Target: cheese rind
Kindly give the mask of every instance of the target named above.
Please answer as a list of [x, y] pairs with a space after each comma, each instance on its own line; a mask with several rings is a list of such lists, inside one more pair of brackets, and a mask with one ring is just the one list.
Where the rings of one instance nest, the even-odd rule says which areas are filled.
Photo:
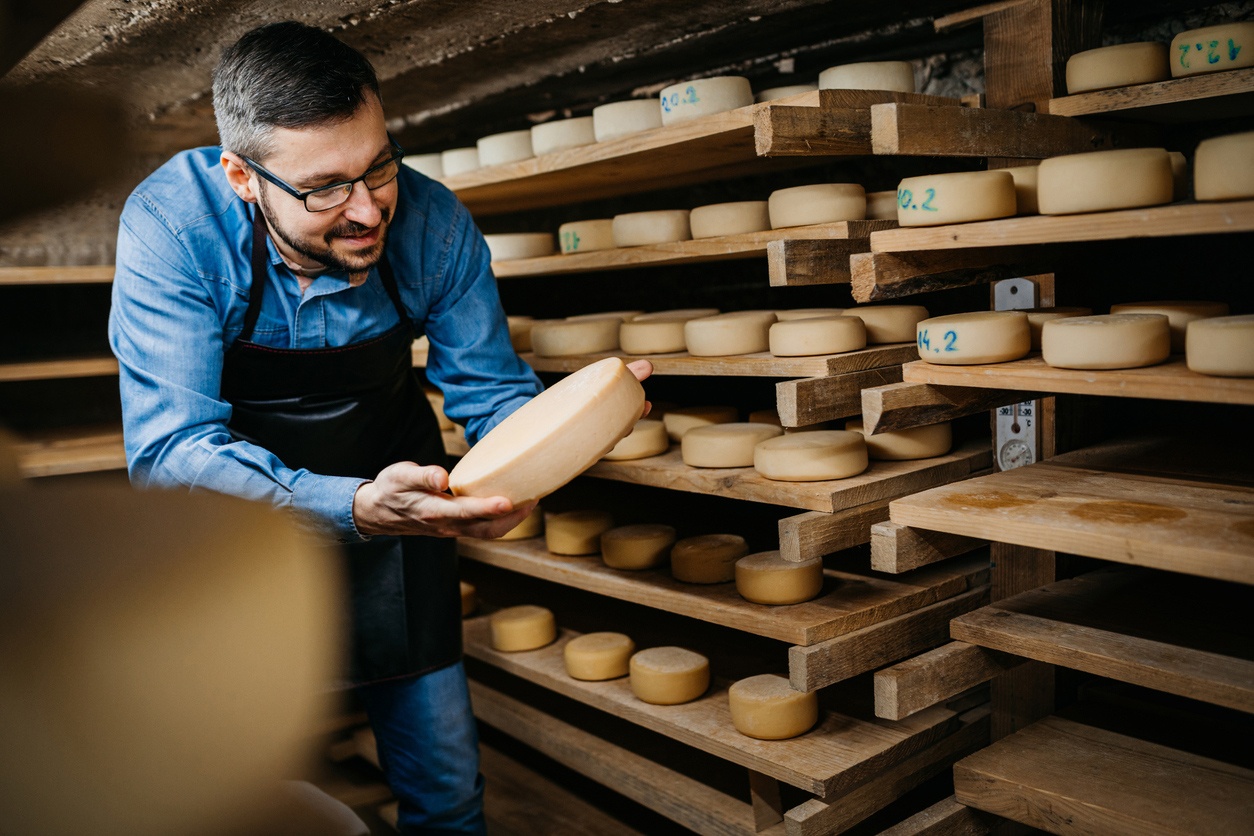
[[557, 251], [552, 233], [517, 233], [489, 234], [484, 236], [492, 261], [503, 261], [552, 255]]
[[685, 342], [688, 352], [694, 356], [733, 356], [767, 351], [769, 347], [769, 331], [776, 318], [774, 312], [756, 311], [739, 311], [691, 320], [685, 323]]
[[618, 350], [621, 320], [611, 317], [593, 319], [552, 321], [535, 324], [531, 331], [532, 348], [538, 357], [555, 357], [574, 356]]
[[604, 533], [601, 538], [602, 561], [611, 568], [622, 570], [637, 571], [656, 567], [665, 563], [676, 540], [676, 531], [672, 526], [660, 524], [638, 524], [614, 528]]
[[516, 526], [508, 532], [496, 539], [507, 541], [527, 539], [541, 535], [544, 531], [544, 512], [538, 503], [531, 512]]
[[769, 330], [769, 350], [773, 356], [811, 356], [841, 353], [866, 348], [866, 329], [862, 320], [854, 316], [836, 316], [796, 319], [774, 323]]
[[778, 675], [764, 674], [737, 681], [727, 690], [733, 726], [741, 733], [752, 738], [767, 740], [779, 740], [797, 737], [810, 730], [818, 722], [818, 692], [803, 692], [793, 689], [788, 679]]
[[594, 219], [564, 223], [559, 227], [558, 234], [562, 254], [568, 254], [606, 250], [615, 248], [612, 219]]
[[615, 216], [612, 221], [612, 234], [616, 247], [634, 247], [676, 242], [692, 239], [689, 218], [689, 210], [666, 210], [626, 213]]
[[1228, 303], [1211, 301], [1153, 301], [1149, 302], [1126, 303], [1112, 304], [1110, 310], [1110, 314], [1161, 314], [1167, 316], [1171, 335], [1171, 352], [1184, 354], [1186, 341], [1186, 328], [1189, 322], [1197, 319], [1223, 317], [1229, 314]]
[[657, 705], [674, 705], [689, 702], [702, 696], [709, 688], [710, 678], [709, 661], [705, 656], [683, 648], [667, 646], [651, 648], [639, 651], [632, 656], [629, 663], [630, 687], [637, 698], [644, 702]]
[[1254, 21], [1226, 23], [1182, 32], [1173, 38], [1170, 49], [1172, 77], [1180, 77], [1254, 66]]
[[740, 201], [726, 203], [705, 205], [692, 209], [690, 213], [690, 230], [693, 239], [700, 239], [757, 232], [770, 229], [771, 225], [767, 201]]
[[614, 632], [595, 632], [585, 634], [572, 639], [562, 648], [566, 671], [571, 678], [584, 681], [603, 681], [628, 676], [630, 659], [635, 650], [635, 643], [625, 634]]
[[785, 188], [772, 192], [767, 201], [770, 227], [776, 229], [862, 219], [866, 216], [866, 198], [863, 186], [856, 184], [827, 183]]
[[503, 652], [519, 652], [537, 649], [551, 644], [557, 637], [556, 625], [553, 613], [546, 608], [534, 605], [520, 605], [500, 610], [490, 616], [489, 621], [491, 643], [494, 649]]
[[734, 407], [726, 406], [676, 407], [667, 411], [663, 417], [663, 421], [671, 441], [680, 441], [688, 431], [697, 427], [735, 422], [738, 414]]
[[1065, 318], [1077, 316], [1089, 316], [1093, 314], [1092, 308], [1083, 307], [1050, 307], [1044, 308], [1022, 309], [1022, 311], [1028, 318], [1032, 350], [1039, 351], [1041, 346], [1041, 334], [1044, 323], [1053, 319]]
[[597, 142], [603, 142], [653, 129], [663, 127], [660, 103], [657, 99], [636, 99], [610, 103], [594, 108], [592, 112], [595, 138]]
[[748, 553], [748, 545], [742, 536], [730, 534], [713, 534], [684, 538], [675, 543], [670, 552], [671, 573], [674, 578], [682, 582], [698, 584], [713, 584], [733, 581], [735, 577], [735, 562]]
[[866, 435], [862, 419], [858, 418], [846, 421], [846, 430], [862, 434], [866, 443], [869, 457], [873, 460], [894, 461], [915, 460], [945, 455], [952, 447], [952, 427], [950, 422]]
[[1076, 53], [1069, 58], [1066, 65], [1066, 85], [1068, 93], [1072, 94], [1161, 81], [1171, 78], [1167, 45], [1159, 42], [1132, 42], [1097, 48]]
[[1186, 345], [1186, 364], [1190, 370], [1200, 374], [1227, 377], [1254, 377], [1254, 315], [1239, 315], [1193, 320], [1187, 324]]
[[868, 345], [885, 344], [916, 341], [916, 329], [919, 322], [928, 318], [929, 314], [925, 307], [916, 305], [865, 305], [850, 308], [845, 311], [845, 316], [855, 316], [863, 320], [866, 331]]
[[461, 615], [464, 618], [474, 612], [478, 605], [476, 593], [476, 588], [471, 584], [464, 581], [459, 581], [461, 604]]
[[763, 441], [754, 448], [752, 462], [755, 470], [767, 480], [792, 482], [825, 481], [852, 477], [866, 470], [869, 463], [866, 443], [860, 433], [836, 430], [816, 430], [816, 431], [792, 433]]
[[755, 103], [749, 80], [739, 76], [721, 76], [688, 81], [666, 87], [659, 93], [662, 125], [672, 125], [704, 116], [748, 106]]
[[783, 434], [783, 428], [769, 424], [744, 422], [717, 424], [693, 429], [684, 434], [681, 443], [681, 452], [684, 463], [692, 467], [722, 468], [748, 467], [754, 464], [754, 448], [760, 442]]
[[532, 149], [536, 157], [564, 150], [594, 144], [596, 140], [592, 116], [556, 120], [535, 125], [530, 129]]
[[1045, 322], [1042, 333], [1042, 358], [1046, 364], [1060, 368], [1088, 370], [1139, 368], [1163, 362], [1170, 355], [1170, 331], [1167, 317], [1160, 314], [1120, 314], [1114, 315], [1064, 318]]
[[880, 90], [912, 93], [916, 92], [913, 67], [909, 62], [899, 61], [884, 61], [880, 62], [865, 62], [842, 65], [829, 68], [821, 72], [818, 80], [820, 89], [847, 89]]
[[822, 591], [823, 579], [823, 563], [821, 557], [813, 557], [800, 561], [791, 561], [784, 558], [779, 550], [749, 554], [735, 563], [735, 580], [737, 592], [744, 599], [754, 603], [773, 606], [795, 604], [813, 599]]
[[[1198, 144], [1194, 159], [1194, 198], [1201, 201], [1232, 200], [1254, 198], [1254, 131], [1209, 138]], [[1254, 42], [1249, 49], [1254, 54]]]
[[1032, 215], [1039, 214], [1038, 191], [1039, 165], [1030, 165], [999, 169], [1008, 172], [1014, 181], [1016, 197], [1016, 215]]
[[928, 363], [944, 365], [971, 365], [1007, 362], [1025, 357], [1031, 350], [1031, 333], [1026, 314], [1019, 311], [976, 311], [931, 318], [918, 323], [916, 344], [920, 358]]
[[822, 317], [842, 316], [847, 309], [843, 308], [800, 308], [798, 309], [784, 309], [775, 311], [777, 320], [781, 322]]
[[606, 311], [575, 315], [567, 317], [565, 321], [572, 322], [580, 322], [596, 320], [612, 319], [622, 323], [634, 320], [636, 316], [640, 315], [643, 311], [635, 310], [622, 310], [620, 311]]
[[444, 150], [441, 154], [441, 160], [444, 178], [477, 170], [481, 167], [477, 147], [466, 147]]
[[1049, 158], [1040, 163], [1038, 178], [1038, 209], [1044, 215], [1087, 213], [1167, 204], [1173, 200], [1173, 181], [1170, 157], [1164, 148], [1132, 148], [1083, 153]]
[[686, 344], [684, 330], [685, 320], [652, 320], [640, 322], [635, 321], [623, 323], [619, 332], [619, 343], [624, 352], [634, 355], [644, 355], [681, 352], [685, 350]]
[[755, 94], [755, 101], [759, 103], [799, 95], [808, 92], [816, 91], [818, 88], [817, 84], [800, 84], [798, 85], [788, 85], [764, 89]]
[[599, 552], [601, 535], [614, 527], [613, 517], [609, 512], [597, 510], [579, 510], [549, 515], [546, 521], [545, 531], [546, 545], [549, 552], [560, 555], [573, 556], [593, 555]]
[[670, 442], [664, 424], [661, 420], [644, 420], [637, 421], [630, 434], [618, 442], [612, 450], [605, 454], [603, 460], [612, 461], [634, 460], [659, 455], [667, 451]]
[[888, 191], [870, 192], [865, 194], [866, 207], [865, 216], [868, 219], [897, 221], [897, 194], [895, 190]]
[[402, 158], [402, 163], [432, 179], [439, 179], [444, 176], [444, 172], [441, 153], [430, 153], [425, 154], [408, 155]]
[[499, 165], [529, 159], [535, 156], [531, 141], [531, 129], [525, 129], [499, 133], [480, 138], [476, 143], [481, 167]]
[[691, 308], [689, 309], [678, 309], [645, 313], [633, 318], [632, 322], [667, 321], [677, 320], [682, 321], [720, 314], [719, 310], [715, 308]]
[[942, 225], [1011, 217], [1018, 211], [1014, 178], [1004, 169], [986, 171], [958, 172], [916, 176], [903, 179], [897, 189], [897, 219], [900, 226], [911, 227]]

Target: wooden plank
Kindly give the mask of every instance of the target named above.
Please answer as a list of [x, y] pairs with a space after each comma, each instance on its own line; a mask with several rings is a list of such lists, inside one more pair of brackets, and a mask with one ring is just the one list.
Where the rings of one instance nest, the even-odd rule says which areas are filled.
[[843, 155], [868, 155], [872, 153], [871, 140], [870, 106], [888, 102], [906, 102], [923, 105], [953, 107], [960, 103], [957, 99], [891, 91], [851, 90], [819, 90], [819, 108], [791, 105], [778, 101], [758, 110], [754, 115], [755, 151], [761, 157]]
[[88, 357], [7, 363], [0, 364], [0, 382], [10, 382], [118, 375], [118, 364], [115, 358], [111, 357]]
[[908, 252], [869, 252], [861, 250], [851, 254], [848, 260], [849, 281], [853, 298], [860, 303], [876, 302], [924, 293], [995, 282], [1056, 269], [1069, 261], [1068, 255], [1054, 247], [1039, 246], [1035, 247], [1004, 247]]
[[866, 431], [872, 435], [881, 432], [925, 426], [991, 410], [1038, 397], [1020, 390], [1004, 390], [963, 386], [938, 386], [925, 383], [904, 382], [863, 389], [861, 401], [861, 413]]
[[783, 381], [776, 384], [777, 411], [784, 427], [806, 426], [836, 419], [859, 415], [862, 411], [862, 391], [868, 388], [899, 382], [901, 378], [901, 367], [895, 366], [859, 372]]
[[1183, 114], [1193, 115], [1198, 108], [1187, 106], [1202, 103], [1222, 108], [1228, 119], [1246, 112], [1242, 101], [1254, 92], [1254, 68], [1242, 68], [1222, 72], [1205, 74], [1053, 98], [1041, 104], [1044, 112], [1057, 115], [1072, 116], [1117, 113], [1121, 116], [1130, 116], [1132, 110], [1138, 118], [1177, 120]]
[[1028, 2], [1028, 0], [998, 0], [998, 2], [986, 4], [935, 18], [933, 22], [934, 28], [937, 32], [941, 32], [982, 22], [983, 18], [997, 12], [1003, 11]]
[[853, 239], [807, 240], [790, 239], [770, 242], [766, 247], [769, 284], [774, 287], [790, 287], [841, 284], [847, 284], [851, 281], [850, 258], [857, 253], [869, 252], [869, 237]]
[[112, 283], [115, 270], [114, 265], [68, 265], [62, 266], [11, 267], [0, 267], [0, 286]]
[[1246, 834], [1254, 817], [1254, 771], [1055, 717], [1049, 717], [955, 764], [955, 797], [959, 802], [1056, 834], [1134, 833], [1139, 834]]
[[908, 155], [939, 157], [997, 157], [1023, 159], [1042, 159], [1052, 156], [1115, 148], [1119, 129], [1056, 115], [987, 108], [935, 107], [912, 104], [889, 103], [871, 106], [871, 145], [875, 154]]
[[954, 797], [950, 796], [894, 826], [881, 832], [880, 836], [982, 836], [991, 832], [998, 819], [983, 812], [959, 803]]
[[984, 545], [984, 541], [943, 532], [912, 528], [889, 521], [871, 525], [871, 568], [876, 571], [897, 574], [968, 553]]
[[1024, 662], [1020, 659], [960, 641], [955, 641], [876, 672], [874, 678], [875, 714], [886, 719], [901, 719], [923, 709], [943, 702], [983, 683]]
[[873, 525], [888, 519], [888, 499], [875, 502], [833, 513], [809, 512], [794, 516], [781, 518], [778, 523], [780, 552], [785, 559], [796, 562], [826, 555], [869, 542]]
[[696, 357], [684, 352], [650, 355], [629, 355], [618, 351], [568, 357], [538, 357], [532, 353], [523, 353], [521, 358], [539, 372], [572, 372], [610, 356], [619, 356], [627, 362], [639, 359], [650, 360], [656, 375], [777, 377], [782, 378], [807, 378], [843, 374], [900, 365], [918, 358], [916, 345], [910, 343], [872, 346], [865, 349], [838, 354], [807, 357], [775, 357], [768, 352], [722, 357]]
[[781, 796], [780, 781], [753, 770], [749, 770], [750, 801], [752, 808], [755, 832], [767, 831], [784, 822], [784, 808]]
[[22, 476], [30, 478], [121, 469], [127, 467], [121, 425], [101, 425], [24, 435], [16, 446]]

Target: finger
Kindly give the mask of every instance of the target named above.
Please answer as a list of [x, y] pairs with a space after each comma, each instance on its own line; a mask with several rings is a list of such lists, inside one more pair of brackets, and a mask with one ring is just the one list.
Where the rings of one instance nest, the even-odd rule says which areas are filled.
[[508, 498], [496, 496], [483, 498], [477, 497], [457, 497], [445, 498], [446, 507], [440, 509], [440, 515], [450, 518], [466, 520], [493, 520], [516, 511]]
[[637, 360], [627, 364], [627, 368], [632, 371], [637, 380], [642, 382], [652, 375], [653, 371], [653, 367], [650, 361], [646, 360]]
[[409, 474], [412, 479], [407, 485], [413, 489], [424, 490], [436, 493], [442, 493], [448, 489], [448, 473], [444, 468], [435, 465], [419, 466]]
[[648, 416], [652, 409], [652, 405], [650, 401], [645, 401], [640, 418], [642, 419]]

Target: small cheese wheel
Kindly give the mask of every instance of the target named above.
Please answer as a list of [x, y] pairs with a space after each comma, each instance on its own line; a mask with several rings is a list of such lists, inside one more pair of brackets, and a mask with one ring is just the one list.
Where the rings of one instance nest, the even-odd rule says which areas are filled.
[[1021, 309], [1028, 319], [1032, 350], [1039, 351], [1041, 346], [1041, 334], [1044, 323], [1053, 319], [1081, 316], [1089, 316], [1093, 314], [1092, 308], [1083, 307], [1049, 307], [1043, 308]]
[[[1211, 138], [1203, 141], [1197, 147], [1194, 160], [1194, 198], [1200, 201], [1229, 200], [1254, 198], [1254, 131]], [[1249, 49], [1254, 54], [1254, 43]]]
[[866, 348], [866, 330], [863, 321], [856, 316], [838, 316], [797, 319], [774, 323], [769, 330], [769, 350], [773, 356], [809, 356], [841, 353]]
[[1006, 362], [1023, 358], [1031, 351], [1031, 334], [1026, 315], [1019, 311], [976, 311], [931, 318], [918, 323], [916, 344], [920, 358], [928, 363], [944, 365], [970, 365]]
[[866, 216], [866, 198], [863, 186], [856, 184], [827, 183], [779, 189], [771, 193], [768, 199], [768, 208], [770, 227], [776, 229], [862, 219]]
[[552, 233], [505, 233], [484, 235], [492, 261], [503, 261], [546, 256], [557, 252]]
[[813, 599], [821, 592], [823, 583], [823, 563], [821, 557], [813, 557], [800, 561], [791, 561], [784, 558], [779, 550], [751, 554], [739, 559], [735, 565], [735, 581], [738, 594], [750, 602], [767, 605], [785, 605], [799, 603]]
[[783, 434], [782, 427], [763, 423], [740, 422], [716, 424], [695, 428], [685, 433], [681, 441], [681, 452], [684, 463], [691, 467], [723, 468], [752, 466], [754, 459], [754, 448], [759, 442]]
[[1199, 374], [1228, 377], [1254, 377], [1254, 315], [1243, 315], [1194, 320], [1188, 323], [1186, 339], [1186, 364], [1189, 369]]
[[715, 308], [691, 308], [645, 313], [633, 318], [632, 322], [666, 321], [677, 320], [682, 321], [709, 316], [717, 315], [721, 312]]
[[593, 144], [596, 140], [592, 116], [556, 120], [535, 125], [529, 130], [532, 149], [535, 156], [541, 156], [560, 151]]
[[616, 247], [629, 247], [671, 243], [692, 239], [689, 220], [689, 210], [660, 210], [619, 214], [612, 219], [612, 235]]
[[604, 533], [601, 538], [602, 561], [611, 568], [622, 570], [637, 571], [657, 567], [666, 562], [672, 547], [676, 541], [676, 531], [672, 526], [660, 524], [639, 524], [614, 528]]
[[756, 232], [771, 229], [771, 224], [767, 201], [741, 201], [726, 203], [705, 205], [692, 209], [690, 213], [690, 226], [692, 238], [699, 239]]
[[942, 422], [937, 424], [865, 435], [864, 421], [859, 418], [846, 421], [846, 430], [863, 434], [870, 459], [884, 461], [900, 461], [924, 459], [944, 455], [952, 448], [952, 427], [950, 422]]
[[544, 511], [538, 503], [529, 514], [516, 526], [508, 532], [497, 539], [507, 541], [527, 539], [541, 535], [544, 531]]
[[764, 674], [743, 679], [731, 685], [728, 691], [729, 706], [733, 725], [740, 733], [756, 739], [779, 740], [798, 737], [811, 729], [818, 722], [819, 711], [817, 691], [803, 692], [793, 689], [788, 678], [772, 674]]
[[565, 321], [572, 322], [580, 322], [605, 319], [611, 319], [615, 320], [621, 324], [632, 320], [643, 312], [636, 310], [624, 310], [618, 311], [598, 312], [571, 316], [567, 317]]
[[500, 610], [490, 616], [489, 620], [491, 645], [499, 652], [517, 652], [537, 649], [548, 645], [555, 641], [557, 636], [555, 620], [552, 612], [544, 607], [533, 605], [520, 605]]
[[1163, 362], [1170, 355], [1170, 332], [1168, 318], [1160, 314], [1121, 314], [1115, 315], [1064, 318], [1045, 322], [1042, 333], [1042, 356], [1045, 363], [1053, 367], [1085, 370], [1139, 368]]
[[441, 154], [441, 160], [444, 177], [451, 177], [476, 170], [481, 167], [477, 147], [466, 147], [444, 150]]
[[536, 322], [531, 316], [507, 316], [507, 325], [510, 337], [511, 345], [515, 351], [520, 353], [530, 351], [531, 347], [530, 333]]
[[444, 397], [442, 393], [437, 390], [424, 387], [424, 393], [429, 403], [436, 418], [438, 427], [442, 431], [452, 430], [456, 425], [444, 414]]
[[593, 108], [592, 114], [595, 138], [597, 142], [603, 142], [653, 129], [662, 127], [662, 115], [659, 100], [650, 98], [613, 102]]
[[809, 84], [788, 85], [769, 88], [759, 91], [755, 96], [756, 102], [760, 103], [799, 95], [818, 90], [818, 85], [813, 83]]
[[1173, 38], [1170, 49], [1172, 77], [1180, 77], [1254, 66], [1254, 21], [1226, 23], [1182, 32]]
[[637, 698], [644, 702], [657, 705], [674, 705], [689, 702], [702, 696], [709, 688], [710, 678], [709, 660], [704, 656], [686, 649], [670, 646], [663, 646], [639, 651], [632, 656], [629, 663], [630, 687]]
[[634, 460], [658, 455], [666, 452], [669, 446], [669, 440], [664, 423], [660, 420], [643, 419], [637, 422], [631, 433], [620, 441], [603, 458], [610, 461]]
[[1161, 314], [1167, 316], [1171, 335], [1171, 352], [1184, 354], [1186, 341], [1186, 328], [1189, 322], [1197, 319], [1223, 317], [1229, 315], [1229, 307], [1226, 303], [1210, 301], [1153, 301], [1147, 302], [1113, 304], [1110, 309], [1110, 314]]
[[774, 312], [742, 311], [690, 320], [685, 323], [685, 343], [688, 352], [694, 356], [733, 356], [767, 351], [769, 344], [769, 329], [776, 320]]
[[681, 352], [685, 350], [686, 346], [684, 327], [687, 320], [657, 320], [625, 322], [620, 326], [619, 337], [620, 346], [624, 352], [634, 355], [644, 355]]
[[925, 307], [914, 305], [871, 305], [867, 306], [857, 306], [847, 309], [844, 315], [857, 317], [863, 320], [866, 329], [867, 343], [871, 345], [916, 341], [916, 329], [919, 322], [928, 318], [929, 314]]
[[[1182, 152], [1169, 152], [1169, 159], [1171, 164], [1173, 184], [1173, 201], [1180, 201], [1188, 198], [1190, 181], [1188, 163]], [[1250, 170], [1254, 170], [1253, 165]]]
[[1014, 178], [1004, 169], [986, 171], [958, 172], [918, 176], [902, 179], [897, 190], [898, 208], [897, 221], [901, 226], [914, 227], [952, 224], [1011, 217], [1017, 213], [1017, 200]]
[[610, 512], [596, 510], [579, 510], [549, 515], [546, 521], [545, 532], [547, 550], [554, 554], [572, 556], [593, 555], [599, 552], [601, 535], [615, 526]]
[[572, 321], [568, 320], [545, 322], [532, 327], [531, 338], [534, 352], [541, 357], [558, 357], [591, 354], [616, 350], [619, 346], [618, 337], [621, 320], [611, 317]]
[[1039, 214], [1038, 191], [1039, 165], [1030, 165], [999, 169], [1008, 172], [1014, 181], [1016, 197], [1016, 215], [1032, 215]]
[[635, 643], [625, 634], [614, 632], [596, 632], [582, 635], [570, 640], [563, 649], [566, 671], [571, 678], [584, 681], [603, 681], [628, 676], [630, 659], [635, 651]]
[[463, 618], [474, 612], [478, 605], [476, 593], [476, 588], [471, 584], [464, 581], [459, 581], [461, 601], [461, 614]]
[[663, 88], [660, 94], [661, 117], [663, 125], [672, 125], [700, 117], [748, 106], [755, 102], [749, 79], [738, 76], [721, 76], [683, 82]]
[[783, 322], [795, 320], [823, 317], [842, 316], [845, 312], [846, 308], [800, 308], [779, 310], [775, 312], [778, 321]]
[[480, 165], [486, 167], [521, 161], [535, 156], [531, 141], [531, 131], [527, 129], [499, 133], [480, 138], [476, 144], [478, 150]]
[[753, 467], [766, 480], [794, 482], [823, 481], [853, 477], [866, 470], [869, 463], [866, 442], [859, 433], [836, 430], [823, 430], [787, 434], [758, 444], [753, 453]]
[[898, 61], [852, 63], [828, 68], [819, 74], [819, 89], [849, 89], [893, 91], [911, 93], [916, 92], [913, 67], [909, 62]]
[[606, 250], [615, 248], [612, 219], [596, 219], [571, 222], [560, 225], [558, 232], [558, 237], [562, 254], [568, 254]]
[[684, 538], [675, 543], [670, 552], [671, 573], [675, 579], [686, 583], [709, 584], [729, 582], [735, 578], [735, 562], [748, 553], [748, 545], [742, 536], [730, 534], [713, 534]]
[[1155, 42], [1132, 42], [1091, 49], [1074, 54], [1068, 60], [1066, 66], [1066, 85], [1068, 93], [1072, 94], [1161, 81], [1171, 78], [1166, 44]]
[[683, 407], [667, 410], [663, 417], [663, 421], [671, 441], [681, 441], [683, 436], [690, 430], [699, 427], [715, 424], [731, 423], [737, 421], [737, 409], [729, 406], [699, 406], [697, 407]]
[[1055, 215], [1106, 211], [1164, 204], [1172, 202], [1173, 188], [1171, 164], [1167, 150], [1160, 148], [1131, 148], [1084, 153], [1048, 158], [1040, 164], [1038, 176], [1038, 209], [1042, 215]]
[[870, 192], [865, 195], [866, 205], [865, 216], [868, 219], [897, 221], [897, 194], [895, 190], [888, 191]]
[[757, 423], [770, 424], [776, 426], [782, 426], [782, 422], [776, 409], [765, 409], [750, 412], [747, 419], [749, 423]]
[[438, 153], [423, 154], [409, 155], [402, 158], [402, 163], [432, 179], [439, 179], [445, 176], [442, 161], [442, 154]]

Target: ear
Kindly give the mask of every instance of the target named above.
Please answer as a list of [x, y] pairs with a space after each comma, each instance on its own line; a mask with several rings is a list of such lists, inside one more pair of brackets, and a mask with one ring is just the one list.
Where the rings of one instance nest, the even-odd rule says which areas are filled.
[[220, 160], [230, 186], [240, 198], [249, 203], [257, 203], [255, 175], [241, 157], [232, 152], [223, 151]]

